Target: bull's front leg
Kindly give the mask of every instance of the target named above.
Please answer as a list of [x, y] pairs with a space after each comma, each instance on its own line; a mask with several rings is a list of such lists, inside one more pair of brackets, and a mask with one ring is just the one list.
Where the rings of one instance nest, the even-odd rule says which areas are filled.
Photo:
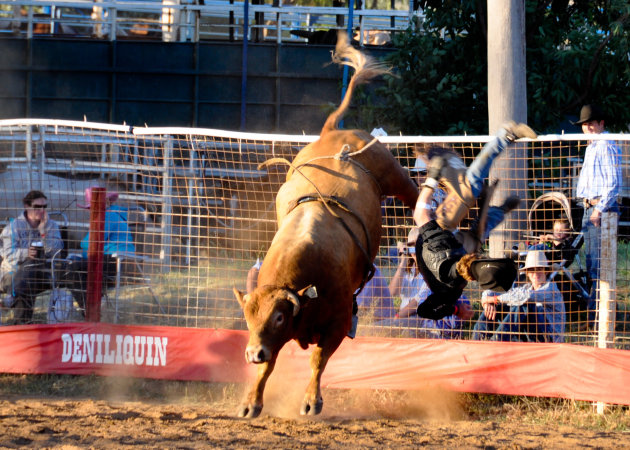
[[260, 363], [258, 367], [256, 379], [249, 392], [239, 407], [238, 414], [239, 417], [248, 418], [254, 418], [259, 416], [263, 407], [263, 395], [266, 383], [275, 366], [277, 355], [273, 355], [270, 361], [266, 362]]
[[319, 342], [313, 352], [310, 359], [310, 364], [312, 372], [312, 376], [305, 393], [300, 412], [303, 415], [316, 415], [321, 412], [323, 405], [323, 398], [321, 394], [321, 378], [330, 356], [334, 353], [341, 343], [346, 334], [345, 332], [337, 336], [333, 336]]

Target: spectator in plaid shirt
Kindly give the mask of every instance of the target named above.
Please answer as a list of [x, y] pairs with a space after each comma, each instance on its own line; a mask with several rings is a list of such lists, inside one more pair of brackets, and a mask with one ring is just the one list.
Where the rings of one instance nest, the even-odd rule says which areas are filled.
[[[601, 225], [602, 213], [608, 212], [619, 213], [617, 198], [620, 192], [621, 182], [621, 171], [620, 166], [621, 152], [618, 146], [612, 141], [602, 140], [591, 141], [586, 149], [583, 165], [579, 177], [575, 196], [581, 199], [584, 210], [582, 225], [585, 240], [586, 268], [592, 282], [591, 291], [591, 300], [589, 304], [589, 321], [591, 328], [594, 324], [596, 303], [595, 287], [599, 277], [601, 238]], [[605, 113], [596, 105], [586, 105], [581, 108], [580, 119], [574, 124], [581, 125], [584, 134], [598, 134], [605, 133]]]

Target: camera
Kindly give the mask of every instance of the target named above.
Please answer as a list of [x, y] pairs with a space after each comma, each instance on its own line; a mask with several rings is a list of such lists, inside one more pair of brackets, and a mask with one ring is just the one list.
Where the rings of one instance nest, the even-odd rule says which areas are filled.
[[415, 253], [415, 247], [407, 246], [405, 248], [404, 246], [400, 252], [399, 251], [399, 256], [403, 255], [407, 256], [414, 255]]

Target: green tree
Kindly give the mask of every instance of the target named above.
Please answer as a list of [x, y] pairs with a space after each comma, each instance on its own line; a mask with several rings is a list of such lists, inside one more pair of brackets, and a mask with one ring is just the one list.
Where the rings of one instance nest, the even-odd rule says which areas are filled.
[[[626, 130], [630, 119], [630, 41], [630, 4], [625, 0], [526, 0], [527, 83], [529, 123], [541, 132], [556, 132], [558, 126], [567, 116], [576, 115], [583, 103], [596, 102], [603, 106], [610, 116], [606, 126], [611, 130]], [[423, 23], [414, 23], [406, 32], [396, 35], [393, 40], [396, 51], [387, 58], [397, 76], [387, 78], [385, 87], [378, 93], [387, 102], [380, 121], [395, 133], [432, 135], [451, 134], [487, 134], [487, 21], [486, 0], [418, 0], [426, 18]]]

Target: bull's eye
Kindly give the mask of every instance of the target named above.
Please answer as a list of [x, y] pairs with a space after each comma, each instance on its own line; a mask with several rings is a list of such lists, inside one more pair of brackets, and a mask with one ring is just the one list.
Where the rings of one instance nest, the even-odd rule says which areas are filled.
[[279, 326], [283, 324], [284, 322], [284, 314], [277, 312], [275, 317], [274, 324], [277, 326]]

